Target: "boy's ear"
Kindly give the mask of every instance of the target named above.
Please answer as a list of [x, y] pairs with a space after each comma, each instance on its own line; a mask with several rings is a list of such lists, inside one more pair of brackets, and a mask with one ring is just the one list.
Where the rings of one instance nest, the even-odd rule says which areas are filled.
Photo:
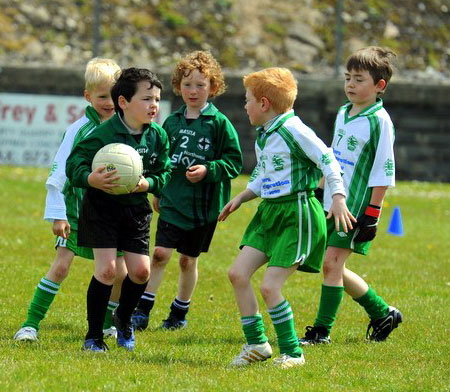
[[86, 88], [84, 91], [84, 96], [86, 100], [86, 101], [91, 103], [91, 97], [90, 93]]
[[270, 108], [271, 107], [271, 103], [270, 103], [269, 99], [263, 96], [260, 101], [261, 103], [261, 109], [263, 112], [267, 112]]
[[218, 89], [219, 88], [215, 85], [211, 85], [209, 94], [209, 98], [211, 98], [215, 96]]
[[376, 87], [378, 91], [379, 92], [384, 91], [384, 90], [386, 87], [387, 83], [384, 79], [380, 79], [376, 85]]
[[119, 107], [123, 110], [126, 109], [128, 101], [126, 99], [123, 95], [120, 95], [118, 98], [118, 103]]

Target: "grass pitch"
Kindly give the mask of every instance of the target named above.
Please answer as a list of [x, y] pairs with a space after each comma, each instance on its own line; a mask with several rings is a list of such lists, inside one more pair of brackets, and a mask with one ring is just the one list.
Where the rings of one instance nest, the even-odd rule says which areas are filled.
[[[27, 307], [37, 283], [47, 271], [54, 257], [53, 238], [50, 225], [42, 220], [47, 169], [0, 167], [0, 262], [2, 282], [0, 292], [0, 391], [288, 391], [450, 391], [448, 326], [450, 322], [449, 300], [450, 288], [450, 184], [401, 183], [387, 195], [377, 238], [368, 257], [352, 256], [348, 263], [349, 268], [362, 275], [387, 302], [399, 308], [404, 316], [404, 321], [385, 343], [366, 343], [364, 338], [368, 320], [363, 310], [347, 296], [343, 301], [332, 336], [333, 345], [305, 348], [306, 366], [285, 371], [275, 368], [271, 360], [241, 370], [229, 369], [228, 365], [244, 343], [232, 290], [227, 278], [227, 270], [237, 253], [239, 240], [258, 203], [253, 201], [244, 205], [224, 223], [219, 224], [210, 251], [200, 257], [199, 280], [188, 316], [188, 327], [182, 331], [164, 332], [157, 328], [168, 313], [170, 304], [176, 293], [178, 270], [176, 254], [169, 265], [152, 312], [148, 331], [137, 333], [137, 346], [133, 354], [117, 348], [114, 341], [109, 340], [110, 351], [105, 355], [94, 355], [82, 352], [81, 347], [86, 329], [86, 291], [93, 270], [92, 262], [77, 257], [39, 332], [39, 341], [35, 344], [15, 342], [12, 337], [25, 318]], [[302, 336], [305, 326], [313, 323], [320, 293], [321, 275], [298, 273], [291, 277], [284, 292], [293, 307], [298, 334]], [[395, 237], [385, 232], [394, 206], [400, 206], [405, 236]], [[260, 297], [261, 308], [269, 338], [277, 355], [275, 333]], [[233, 193], [245, 188], [247, 177], [241, 176], [233, 182]], [[263, 273], [259, 271], [254, 280], [256, 289]], [[152, 226], [152, 240], [154, 237], [155, 217]]]

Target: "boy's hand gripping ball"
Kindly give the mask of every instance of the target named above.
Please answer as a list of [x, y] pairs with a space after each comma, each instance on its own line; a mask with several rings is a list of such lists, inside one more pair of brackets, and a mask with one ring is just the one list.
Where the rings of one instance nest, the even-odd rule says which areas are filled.
[[138, 152], [131, 146], [121, 143], [111, 143], [101, 148], [95, 155], [92, 164], [92, 171], [101, 166], [104, 166], [106, 171], [118, 170], [116, 174], [121, 177], [113, 183], [120, 185], [111, 189], [111, 193], [118, 195], [130, 193], [135, 189], [143, 172], [143, 166], [142, 159]]

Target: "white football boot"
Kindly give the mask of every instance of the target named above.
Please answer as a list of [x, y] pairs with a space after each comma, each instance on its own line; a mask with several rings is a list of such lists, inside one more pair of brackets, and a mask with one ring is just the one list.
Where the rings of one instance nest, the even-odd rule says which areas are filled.
[[230, 366], [235, 367], [247, 366], [255, 362], [264, 361], [271, 357], [272, 353], [272, 349], [269, 343], [267, 342], [260, 344], [254, 344], [250, 345], [248, 344], [244, 344], [241, 353], [235, 357]]
[[293, 367], [300, 366], [304, 364], [305, 364], [305, 358], [303, 354], [299, 357], [291, 357], [291, 356], [287, 354], [283, 354], [279, 357], [274, 359], [274, 365], [279, 367], [283, 369], [287, 369]]
[[14, 340], [19, 341], [36, 341], [38, 340], [37, 335], [37, 331], [35, 328], [31, 327], [22, 327], [14, 336]]

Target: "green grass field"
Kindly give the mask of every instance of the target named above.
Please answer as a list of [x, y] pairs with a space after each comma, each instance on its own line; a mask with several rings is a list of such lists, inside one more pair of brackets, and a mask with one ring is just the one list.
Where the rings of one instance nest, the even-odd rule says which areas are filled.
[[[200, 258], [199, 281], [188, 317], [188, 329], [166, 333], [158, 329], [176, 293], [178, 266], [175, 257], [170, 263], [151, 315], [149, 330], [137, 334], [137, 346], [133, 354], [117, 348], [114, 341], [108, 341], [111, 350], [106, 355], [94, 355], [82, 352], [81, 347], [86, 329], [86, 291], [92, 272], [92, 262], [76, 258], [70, 274], [63, 284], [46, 319], [42, 323], [38, 342], [34, 344], [13, 342], [12, 337], [24, 320], [29, 301], [39, 280], [47, 271], [54, 256], [51, 226], [42, 219], [45, 196], [44, 185], [48, 170], [0, 166], [0, 265], [2, 273], [0, 296], [0, 391], [297, 391], [450, 391], [448, 327], [450, 323], [449, 299], [450, 295], [450, 184], [402, 183], [388, 193], [377, 238], [368, 257], [353, 256], [347, 265], [361, 275], [390, 303], [403, 311], [404, 321], [385, 343], [367, 343], [364, 339], [368, 320], [362, 309], [347, 296], [344, 300], [332, 335], [333, 345], [306, 348], [305, 353], [307, 362], [304, 367], [287, 370], [276, 369], [270, 360], [242, 370], [231, 369], [227, 366], [244, 344], [237, 309], [226, 272], [237, 253], [239, 240], [257, 205], [257, 200], [245, 205], [226, 222], [219, 224], [210, 252]], [[294, 309], [297, 332], [302, 335], [305, 327], [313, 322], [320, 293], [321, 275], [296, 273], [289, 281], [284, 293]], [[405, 235], [397, 237], [385, 233], [393, 206], [400, 206]], [[278, 354], [274, 331], [263, 303], [260, 299], [268, 336]], [[243, 176], [234, 181], [234, 194], [244, 188], [247, 178]], [[255, 288], [260, 283], [261, 271], [255, 277]]]

